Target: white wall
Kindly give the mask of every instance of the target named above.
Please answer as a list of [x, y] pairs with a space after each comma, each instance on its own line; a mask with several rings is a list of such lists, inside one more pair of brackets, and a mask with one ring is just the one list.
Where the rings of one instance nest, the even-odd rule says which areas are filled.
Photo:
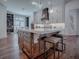
[[31, 29], [31, 25], [34, 21], [35, 23], [34, 18], [33, 12], [29, 17], [29, 29]]
[[6, 7], [0, 3], [0, 39], [3, 38], [7, 37], [6, 32]]
[[[70, 17], [70, 12], [75, 9], [79, 9], [79, 0], [75, 0], [73, 1], [72, 1], [66, 4], [65, 13], [65, 26], [66, 24], [65, 33], [67, 35], [76, 35], [75, 31], [76, 28], [75, 28], [76, 26], [73, 24], [73, 26], [74, 26], [75, 29], [73, 29], [72, 30]], [[75, 19], [74, 22], [76, 22]], [[74, 16], [74, 15], [73, 14], [73, 16]]]
[[76, 27], [76, 34], [79, 35], [79, 9], [78, 8], [76, 14], [77, 12], [77, 16]]
[[[43, 0], [42, 2], [43, 4], [42, 8], [35, 12], [34, 13], [34, 23], [38, 24], [43, 23], [44, 24], [43, 20], [42, 22], [41, 20], [42, 16], [42, 12], [44, 8], [49, 8], [49, 11], [52, 9], [53, 9], [53, 13], [51, 13], [49, 12], [49, 19], [48, 23], [50, 24], [51, 23], [55, 23], [53, 24], [58, 23], [65, 23], [65, 1], [63, 0], [51, 0], [50, 4], [48, 4], [48, 0]], [[64, 34], [64, 30], [62, 30], [62, 34]], [[57, 26], [56, 25], [56, 27], [57, 27]], [[62, 29], [62, 28], [61, 27], [61, 29]], [[46, 28], [46, 30], [47, 30], [47, 29]]]
[[34, 19], [35, 23], [41, 23], [42, 14], [42, 10], [45, 8], [49, 8], [50, 11], [53, 7], [53, 13], [49, 13], [49, 22], [52, 23], [50, 22], [55, 23], [63, 23], [65, 20], [64, 16], [65, 18], [64, 14], [65, 16], [65, 4], [64, 0], [51, 0], [50, 4], [48, 4], [48, 0], [44, 0], [43, 2], [42, 0], [43, 5], [42, 8], [34, 13]]

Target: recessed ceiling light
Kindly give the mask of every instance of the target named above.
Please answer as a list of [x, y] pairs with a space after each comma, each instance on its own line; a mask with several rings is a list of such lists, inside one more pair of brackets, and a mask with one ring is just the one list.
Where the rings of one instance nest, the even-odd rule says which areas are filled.
[[6, 2], [8, 0], [3, 0]]
[[25, 9], [26, 8], [22, 8], [23, 12]]
[[38, 3], [33, 1], [32, 4], [34, 5], [38, 5]]
[[42, 6], [43, 5], [38, 3], [34, 1], [33, 0], [32, 5], [36, 5], [34, 6], [41, 8]]

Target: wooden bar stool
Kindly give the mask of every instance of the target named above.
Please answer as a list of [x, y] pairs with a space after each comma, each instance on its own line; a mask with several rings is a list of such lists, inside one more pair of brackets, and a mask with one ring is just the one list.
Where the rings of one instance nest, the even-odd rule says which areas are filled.
[[[49, 57], [47, 55], [50, 53], [48, 52], [49, 53], [46, 52], [47, 50], [46, 43], [52, 44], [52, 46], [48, 49], [50, 50], [51, 48], [53, 51], [53, 55], [54, 59], [55, 59], [55, 53], [56, 49], [55, 51], [56, 47], [56, 44], [58, 44], [53, 42], [55, 41], [49, 40], [47, 39], [51, 37], [42, 36], [44, 37], [41, 37], [41, 40], [39, 40], [39, 49], [40, 47], [40, 41], [43, 41], [44, 43], [44, 51], [45, 55], [44, 53], [44, 58], [47, 59]], [[52, 48], [53, 48], [54, 49], [52, 49]], [[40, 49], [39, 50], [40, 52]]]
[[[52, 44], [53, 46], [52, 46], [52, 49], [54, 52], [53, 54], [54, 54], [54, 59], [55, 59], [55, 52], [58, 51], [58, 59], [60, 58], [60, 52], [62, 52], [65, 51], [65, 44], [63, 43], [63, 36], [62, 35], [58, 34], [59, 32], [56, 32], [56, 33], [51, 34], [48, 36], [47, 35], [42, 35], [41, 40], [44, 42], [44, 53], [46, 51], [46, 43], [49, 43]], [[53, 40], [56, 40], [58, 37], [60, 40], [56, 42], [52, 41], [52, 39], [49, 39], [50, 37], [55, 37], [55, 39], [53, 39]], [[59, 49], [59, 44], [63, 44], [61, 45], [62, 47], [61, 49]], [[47, 57], [46, 58], [47, 54], [45, 53], [45, 59], [47, 59]], [[39, 47], [40, 47], [40, 40], [39, 40]], [[40, 51], [40, 48], [39, 51]], [[48, 38], [48, 39], [47, 38]], [[47, 40], [46, 39], [47, 39]]]

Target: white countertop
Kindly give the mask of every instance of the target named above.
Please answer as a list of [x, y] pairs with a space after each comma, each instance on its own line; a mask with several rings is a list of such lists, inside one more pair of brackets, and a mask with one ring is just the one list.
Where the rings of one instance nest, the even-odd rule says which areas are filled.
[[42, 34], [51, 33], [59, 31], [60, 30], [54, 30], [48, 31], [44, 30], [46, 31], [39, 31], [32, 29], [21, 29], [18, 31], [28, 32], [36, 34]]
[[42, 34], [47, 34], [57, 32], [58, 30], [46, 31], [37, 31], [33, 29], [20, 29], [19, 32], [25, 32], [30, 33], [34, 33], [34, 43], [37, 43], [38, 41], [39, 36]]

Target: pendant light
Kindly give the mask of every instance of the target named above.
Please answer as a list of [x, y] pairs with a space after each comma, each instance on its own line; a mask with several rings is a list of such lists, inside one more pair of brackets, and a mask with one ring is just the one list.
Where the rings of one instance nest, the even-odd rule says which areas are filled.
[[50, 4], [50, 8], [51, 8], [49, 11], [50, 15], [51, 14], [54, 12], [52, 4], [52, 0], [51, 0]]

